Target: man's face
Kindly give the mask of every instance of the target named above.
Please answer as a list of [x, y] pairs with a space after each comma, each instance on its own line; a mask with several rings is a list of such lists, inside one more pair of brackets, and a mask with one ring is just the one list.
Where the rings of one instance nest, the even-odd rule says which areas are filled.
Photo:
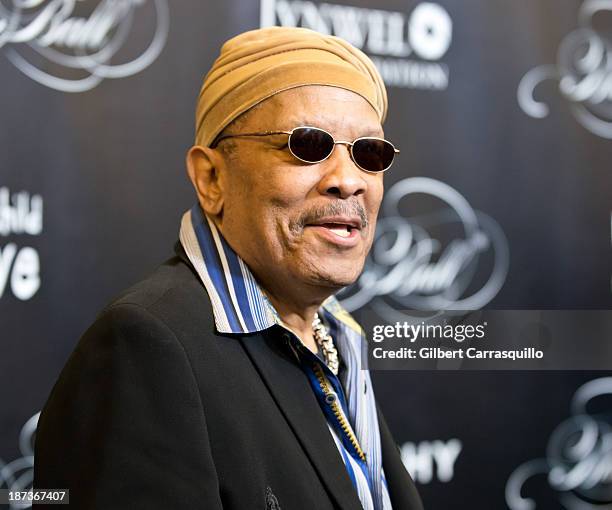
[[[226, 240], [251, 269], [260, 282], [277, 288], [281, 285], [294, 283], [337, 289], [354, 282], [361, 272], [374, 235], [377, 215], [383, 194], [383, 175], [368, 173], [358, 168], [352, 160], [347, 146], [338, 144], [329, 158], [318, 164], [302, 163], [291, 154], [287, 146], [288, 135], [230, 139], [235, 145], [235, 151], [225, 158], [227, 165], [220, 181], [223, 195], [223, 207], [219, 225]], [[362, 136], [384, 136], [376, 112], [367, 101], [355, 93], [335, 87], [323, 86], [304, 86], [277, 93], [246, 115], [237, 132], [288, 131], [299, 126], [314, 126], [328, 131], [336, 140], [351, 141]], [[227, 134], [238, 134], [235, 130], [229, 129]]]

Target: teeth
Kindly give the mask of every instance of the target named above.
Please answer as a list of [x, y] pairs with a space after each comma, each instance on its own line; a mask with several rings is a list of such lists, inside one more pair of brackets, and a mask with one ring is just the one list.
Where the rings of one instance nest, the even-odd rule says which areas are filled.
[[346, 227], [344, 228], [332, 228], [328, 229], [330, 230], [337, 235], [345, 238], [350, 236], [350, 232], [348, 228]]

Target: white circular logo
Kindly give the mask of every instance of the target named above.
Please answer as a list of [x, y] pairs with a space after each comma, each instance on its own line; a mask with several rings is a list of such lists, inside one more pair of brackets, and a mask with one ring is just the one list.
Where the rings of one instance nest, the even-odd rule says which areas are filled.
[[426, 2], [418, 5], [411, 14], [409, 21], [409, 42], [414, 52], [424, 59], [429, 60], [436, 60], [440, 58], [447, 52], [452, 40], [452, 21], [446, 10], [438, 4]]

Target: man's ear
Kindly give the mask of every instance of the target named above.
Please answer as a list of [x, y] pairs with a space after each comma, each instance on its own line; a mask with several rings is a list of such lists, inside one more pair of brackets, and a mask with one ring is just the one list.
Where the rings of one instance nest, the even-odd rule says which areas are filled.
[[189, 177], [196, 191], [200, 205], [206, 213], [213, 217], [218, 215], [222, 212], [224, 199], [224, 190], [223, 181], [221, 173], [224, 164], [223, 159], [217, 150], [206, 147], [195, 145], [188, 152], [186, 156], [186, 166]]

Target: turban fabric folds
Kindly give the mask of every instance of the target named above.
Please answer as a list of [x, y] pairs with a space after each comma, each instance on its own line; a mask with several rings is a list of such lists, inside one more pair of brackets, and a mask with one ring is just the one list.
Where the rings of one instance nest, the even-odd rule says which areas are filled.
[[196, 111], [196, 144], [209, 146], [228, 124], [255, 105], [281, 91], [305, 85], [325, 85], [343, 88], [359, 94], [370, 103], [377, 113], [382, 125], [387, 113], [387, 95], [381, 76], [368, 56], [347, 42], [335, 36], [322, 35], [306, 28], [269, 27], [243, 33], [229, 40], [222, 46], [220, 54], [205, 78], [199, 96]]

